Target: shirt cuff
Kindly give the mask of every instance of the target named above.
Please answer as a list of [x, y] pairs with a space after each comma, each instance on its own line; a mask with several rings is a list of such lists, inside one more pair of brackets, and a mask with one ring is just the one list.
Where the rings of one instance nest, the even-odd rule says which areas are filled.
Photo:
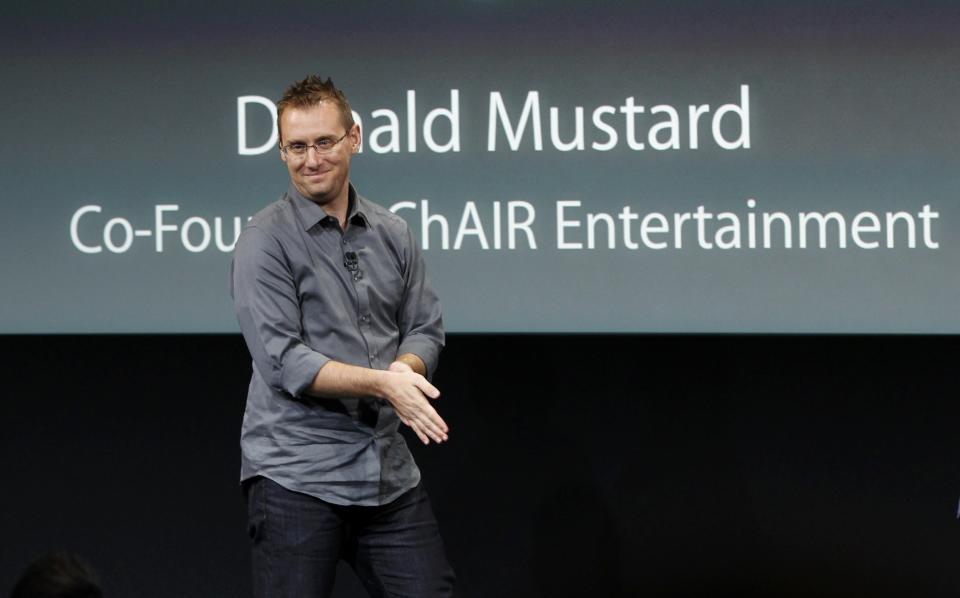
[[284, 390], [296, 398], [302, 395], [313, 383], [319, 371], [330, 359], [324, 355], [316, 352], [303, 345], [293, 349], [284, 360], [281, 375], [281, 385]]

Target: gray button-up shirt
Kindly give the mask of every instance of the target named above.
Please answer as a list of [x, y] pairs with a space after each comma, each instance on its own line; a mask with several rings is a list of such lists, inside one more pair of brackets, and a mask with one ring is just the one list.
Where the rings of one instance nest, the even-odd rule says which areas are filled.
[[294, 491], [305, 493], [336, 504], [381, 505], [391, 501], [420, 482], [419, 471], [399, 430], [399, 419], [389, 402], [373, 398], [343, 399], [313, 397], [305, 394], [320, 369], [329, 360], [383, 370], [399, 355], [412, 352], [421, 358], [432, 375], [444, 340], [439, 301], [425, 277], [424, 260], [404, 219], [357, 195], [351, 185], [346, 232], [317, 204], [303, 197], [292, 184], [285, 195], [253, 217], [237, 241], [231, 272], [232, 294], [240, 327], [254, 362], [241, 435], [242, 462], [241, 481], [260, 474]]

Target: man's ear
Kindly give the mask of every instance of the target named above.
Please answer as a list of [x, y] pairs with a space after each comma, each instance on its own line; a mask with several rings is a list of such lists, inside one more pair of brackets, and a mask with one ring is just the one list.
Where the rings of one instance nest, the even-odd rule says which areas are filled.
[[354, 123], [349, 133], [349, 136], [351, 144], [351, 153], [354, 154], [358, 153], [360, 146], [362, 142], [362, 133], [359, 124]]

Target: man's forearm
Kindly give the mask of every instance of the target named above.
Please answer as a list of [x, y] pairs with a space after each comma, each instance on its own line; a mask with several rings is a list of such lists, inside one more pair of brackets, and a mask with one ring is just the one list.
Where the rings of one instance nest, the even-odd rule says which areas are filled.
[[[374, 396], [380, 398], [386, 398], [384, 372], [379, 370], [346, 364], [331, 360], [326, 363], [318, 372], [311, 385], [306, 392], [313, 396], [335, 398], [354, 398]], [[422, 359], [412, 353], [407, 353], [397, 357], [396, 361], [407, 365], [416, 373], [426, 377], [426, 367]]]
[[423, 443], [428, 444], [431, 439], [436, 442], [445, 442], [448, 437], [448, 426], [430, 404], [428, 399], [437, 399], [441, 393], [423, 375], [413, 369], [416, 365], [422, 372], [426, 369], [421, 359], [412, 354], [405, 354], [392, 363], [389, 369], [384, 371], [350, 365], [334, 361], [328, 361], [320, 369], [306, 394], [327, 398], [355, 398], [372, 396], [387, 400], [394, 408], [400, 420], [414, 430]]
[[332, 398], [356, 398], [373, 396], [384, 399], [383, 384], [383, 377], [386, 372], [369, 368], [351, 365], [331, 360], [324, 364], [315, 377], [311, 385], [307, 390], [307, 394], [314, 396]]

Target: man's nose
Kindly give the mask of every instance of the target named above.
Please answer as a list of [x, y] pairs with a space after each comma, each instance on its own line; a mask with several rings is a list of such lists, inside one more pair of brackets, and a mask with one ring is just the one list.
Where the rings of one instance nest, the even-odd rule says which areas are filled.
[[307, 146], [307, 149], [305, 157], [305, 162], [309, 165], [313, 165], [318, 164], [321, 160], [321, 153], [317, 150], [315, 146]]

